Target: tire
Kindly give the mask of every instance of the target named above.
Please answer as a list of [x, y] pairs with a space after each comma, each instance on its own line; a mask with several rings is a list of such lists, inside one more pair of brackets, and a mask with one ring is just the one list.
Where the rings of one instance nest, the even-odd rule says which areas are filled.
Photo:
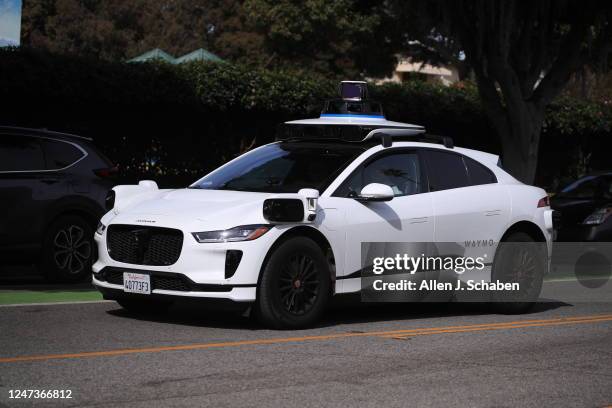
[[319, 246], [309, 238], [301, 237], [294, 237], [283, 242], [272, 253], [263, 269], [257, 295], [256, 312], [261, 323], [270, 328], [277, 329], [297, 329], [311, 326], [318, 320], [326, 308], [330, 297], [330, 271], [326, 258]]
[[116, 302], [123, 308], [130, 312], [141, 314], [160, 314], [165, 312], [171, 307], [173, 303], [172, 301], [168, 301], [153, 299], [117, 299]]
[[40, 268], [46, 278], [54, 282], [78, 282], [91, 275], [91, 267], [95, 257], [96, 251], [94, 239], [94, 230], [91, 224], [79, 216], [70, 215], [59, 217], [50, 225], [45, 234]]
[[511, 234], [499, 245], [493, 266], [492, 281], [511, 282], [519, 282], [519, 289], [516, 293], [507, 291], [492, 294], [493, 306], [497, 312], [505, 314], [519, 314], [528, 312], [538, 299], [542, 288], [543, 278], [546, 271], [547, 257], [546, 244], [542, 242], [537, 242], [528, 234], [521, 232]]

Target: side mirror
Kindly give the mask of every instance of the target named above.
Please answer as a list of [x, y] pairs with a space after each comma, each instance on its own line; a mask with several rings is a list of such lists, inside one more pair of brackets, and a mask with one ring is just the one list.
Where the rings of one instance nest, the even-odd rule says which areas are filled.
[[379, 183], [370, 183], [363, 188], [360, 193], [356, 198], [359, 201], [370, 202], [389, 201], [394, 198], [394, 193], [391, 187], [387, 185]]

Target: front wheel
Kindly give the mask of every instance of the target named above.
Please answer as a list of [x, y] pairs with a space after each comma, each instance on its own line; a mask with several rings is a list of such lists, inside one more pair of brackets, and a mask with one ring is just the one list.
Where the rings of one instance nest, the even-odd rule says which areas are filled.
[[313, 240], [303, 237], [294, 237], [283, 242], [273, 252], [263, 270], [257, 296], [257, 313], [260, 320], [266, 326], [277, 329], [295, 329], [307, 327], [313, 324], [320, 318], [328, 303], [330, 296], [330, 270], [326, 259], [320, 247]]
[[498, 280], [504, 283], [518, 283], [518, 291], [505, 291], [494, 294], [492, 299], [494, 303], [494, 307], [498, 312], [506, 314], [516, 314], [528, 312], [537, 300], [541, 291], [547, 264], [546, 242], [537, 242], [527, 234], [522, 232], [517, 232], [509, 235], [504, 241], [499, 244], [493, 267], [492, 276], [494, 282]]

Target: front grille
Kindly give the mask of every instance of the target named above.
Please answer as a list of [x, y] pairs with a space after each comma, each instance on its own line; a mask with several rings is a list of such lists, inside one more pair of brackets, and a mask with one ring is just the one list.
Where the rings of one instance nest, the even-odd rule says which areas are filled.
[[178, 277], [164, 276], [153, 276], [152, 283], [152, 288], [155, 289], [165, 290], [180, 291], [190, 291], [190, 289], [186, 282], [182, 279]]
[[109, 255], [113, 260], [126, 263], [142, 265], [160, 266], [173, 265], [178, 259], [181, 252], [183, 240], [183, 233], [179, 230], [167, 228], [146, 226], [113, 224], [109, 226], [107, 232], [107, 244]]

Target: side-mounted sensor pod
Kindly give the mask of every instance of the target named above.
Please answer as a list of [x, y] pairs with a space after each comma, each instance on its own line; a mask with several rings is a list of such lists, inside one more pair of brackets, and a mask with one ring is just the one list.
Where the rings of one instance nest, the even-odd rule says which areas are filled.
[[284, 194], [274, 198], [266, 199], [263, 204], [263, 217], [270, 222], [281, 223], [310, 223], [315, 221], [316, 217], [317, 203], [319, 195], [318, 191], [314, 189], [302, 189], [296, 194]]

